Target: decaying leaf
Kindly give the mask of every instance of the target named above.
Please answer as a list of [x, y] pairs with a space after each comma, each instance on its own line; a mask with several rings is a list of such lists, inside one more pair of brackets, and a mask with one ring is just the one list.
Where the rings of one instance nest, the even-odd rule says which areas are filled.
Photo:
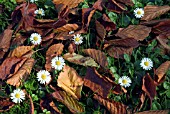
[[127, 110], [125, 109], [128, 107], [123, 104], [122, 103], [111, 100], [105, 98], [104, 100], [104, 98], [100, 96], [95, 94], [93, 98], [95, 99], [101, 104], [106, 107], [111, 114], [127, 114]]
[[17, 87], [21, 85], [23, 81], [24, 82], [25, 81], [31, 72], [32, 68], [34, 64], [34, 62], [35, 60], [31, 58], [30, 58], [25, 61], [25, 62], [19, 69], [16, 73], [11, 76], [12, 77], [8, 79], [7, 82], [9, 84], [14, 86], [18, 86]]
[[12, 102], [11, 102], [9, 98], [5, 98], [4, 100], [4, 98], [0, 98], [0, 112], [4, 112], [8, 110], [14, 106], [16, 104]]
[[128, 27], [120, 30], [120, 28], [117, 34], [115, 35], [124, 39], [127, 38], [133, 38], [137, 40], [138, 41], [142, 41], [148, 36], [149, 36], [150, 31], [151, 33], [151, 27], [149, 27], [142, 25], [129, 25]]
[[107, 57], [104, 52], [99, 51], [101, 50], [91, 49], [84, 49], [83, 52], [91, 57], [98, 63], [103, 67], [106, 68], [108, 67], [108, 64]]
[[55, 44], [49, 47], [46, 53], [46, 62], [45, 66], [46, 70], [50, 71], [51, 69], [51, 60], [53, 57], [61, 55], [63, 51], [64, 45], [61, 43], [57, 43], [59, 44]]
[[151, 6], [153, 5], [147, 5], [149, 6], [145, 6], [144, 9], [145, 14], [144, 15], [141, 20], [145, 20], [148, 21], [160, 16], [164, 14], [170, 10], [170, 6], [167, 5], [163, 6], [153, 6], [155, 5]]
[[136, 114], [168, 114], [170, 111], [170, 110], [149, 110], [151, 111], [146, 111], [135, 113]]
[[68, 107], [68, 108], [71, 112], [75, 114], [76, 113], [80, 113], [84, 112], [84, 109], [82, 105], [80, 105], [78, 101], [74, 99], [70, 96], [64, 91], [58, 90], [56, 90], [56, 91], [52, 93], [53, 98], [57, 99], [58, 101], [62, 103], [67, 107]]
[[81, 55], [75, 53], [69, 54], [71, 53], [67, 53], [63, 55], [63, 58], [68, 61], [79, 65], [88, 66], [95, 67], [99, 67], [99, 65], [94, 61], [95, 60], [90, 57], [85, 57]]
[[166, 73], [170, 68], [170, 61], [167, 61], [163, 63], [156, 69], [156, 71], [155, 75], [154, 80], [157, 85], [162, 83], [165, 79], [166, 77]]
[[29, 114], [34, 114], [34, 106], [33, 101], [30, 95], [28, 95], [28, 97], [30, 100], [30, 107]]
[[170, 45], [166, 44], [168, 43], [168, 39], [165, 37], [161, 35], [157, 36], [156, 38], [158, 41], [163, 47], [164, 48], [168, 50], [170, 50]]
[[106, 35], [106, 31], [103, 25], [101, 24], [100, 23], [100, 22], [96, 20], [95, 22], [96, 26], [96, 30], [98, 35], [101, 40], [105, 40], [104, 39]]
[[134, 5], [132, 1], [133, 0], [115, 0], [122, 3], [123, 3], [127, 5], [132, 6]]
[[80, 77], [76, 71], [76, 70], [71, 67], [70, 67], [66, 65], [65, 65], [63, 69], [63, 72], [60, 72], [60, 73], [57, 80], [57, 85], [67, 92], [71, 95], [76, 99], [82, 98], [81, 97], [81, 93], [84, 81], [83, 78]]
[[156, 84], [155, 86], [154, 81], [149, 74], [145, 74], [147, 75], [143, 77], [143, 80], [142, 89], [150, 99], [152, 101], [156, 95]]
[[55, 31], [53, 32], [68, 32], [77, 30], [79, 26], [76, 24], [67, 24], [63, 26], [53, 30]]

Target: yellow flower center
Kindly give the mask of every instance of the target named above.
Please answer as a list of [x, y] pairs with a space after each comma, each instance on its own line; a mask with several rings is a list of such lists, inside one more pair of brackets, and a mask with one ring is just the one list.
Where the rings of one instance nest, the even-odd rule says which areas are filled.
[[147, 61], [145, 62], [144, 63], [145, 66], [149, 66], [149, 62]]
[[143, 13], [141, 11], [137, 11], [137, 14], [140, 15]]
[[38, 14], [42, 14], [42, 11], [40, 10], [38, 10]]
[[60, 61], [56, 61], [56, 65], [58, 66], [62, 64], [61, 63]]
[[123, 79], [122, 82], [123, 84], [127, 84], [129, 82], [125, 79]]
[[33, 39], [35, 40], [33, 41], [37, 41], [38, 39], [38, 37], [36, 35]]
[[42, 74], [41, 77], [44, 81], [45, 80], [47, 76], [44, 74]]
[[16, 98], [20, 98], [20, 94], [18, 93], [16, 93], [15, 96]]
[[80, 39], [81, 38], [77, 37], [76, 36], [75, 41], [79, 42], [77, 41], [80, 41]]

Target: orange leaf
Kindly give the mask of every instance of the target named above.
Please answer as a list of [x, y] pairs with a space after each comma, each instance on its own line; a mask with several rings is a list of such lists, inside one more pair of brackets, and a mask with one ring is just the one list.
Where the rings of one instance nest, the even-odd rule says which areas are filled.
[[79, 26], [76, 24], [67, 24], [63, 26], [53, 30], [55, 31], [53, 32], [68, 32], [77, 30]]
[[155, 6], [147, 5], [149, 6], [145, 6], [144, 9], [145, 14], [144, 15], [141, 20], [145, 20], [148, 21], [160, 16], [164, 14], [170, 10], [170, 6], [167, 5], [163, 6]]
[[155, 79], [154, 80], [157, 85], [162, 83], [165, 79], [166, 77], [166, 73], [170, 68], [170, 61], [167, 61], [163, 63], [156, 69], [155, 78], [154, 76]]
[[85, 49], [82, 51], [91, 57], [98, 63], [103, 67], [106, 68], [108, 67], [108, 64], [107, 57], [104, 52], [99, 51], [101, 50], [91, 49]]
[[95, 94], [93, 98], [95, 99], [101, 104], [106, 107], [111, 114], [127, 114], [126, 108], [128, 107], [123, 104], [122, 103], [107, 99], [104, 99], [104, 98], [100, 96]]
[[15, 104], [8, 99], [10, 98], [4, 98], [6, 99], [2, 98], [4, 99], [0, 98], [0, 112], [3, 112], [8, 110], [14, 106]]
[[59, 77], [58, 75], [57, 83], [59, 87], [60, 87], [71, 95], [76, 99], [82, 98], [81, 97], [81, 93], [84, 81], [83, 80], [78, 74], [74, 68], [73, 70], [73, 68], [66, 65], [65, 65], [63, 69], [63, 72], [60, 72]]
[[127, 38], [133, 38], [137, 40], [138, 41], [142, 41], [148, 36], [149, 36], [150, 31], [151, 33], [151, 28], [143, 25], [129, 25], [128, 27], [120, 30], [120, 28], [117, 34], [115, 35], [122, 38], [124, 39]]

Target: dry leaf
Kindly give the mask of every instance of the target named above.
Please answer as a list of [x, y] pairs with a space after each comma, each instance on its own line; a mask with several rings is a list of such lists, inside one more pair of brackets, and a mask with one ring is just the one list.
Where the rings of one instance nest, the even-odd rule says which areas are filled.
[[158, 41], [163, 47], [164, 48], [168, 50], [170, 50], [170, 45], [166, 44], [168, 43], [168, 39], [165, 37], [161, 35], [157, 36], [156, 38]]
[[74, 53], [76, 50], [76, 44], [72, 42], [72, 43], [69, 44], [68, 51], [70, 54]]
[[30, 100], [30, 107], [29, 114], [34, 114], [34, 106], [33, 101], [30, 95], [28, 95], [28, 97]]
[[170, 68], [170, 61], [167, 61], [163, 63], [156, 69], [155, 77], [154, 78], [155, 84], [157, 84], [157, 85], [162, 83], [165, 79], [166, 77], [166, 73]]
[[149, 110], [151, 111], [146, 111], [135, 113], [136, 114], [168, 114], [170, 111], [170, 110]]
[[149, 6], [145, 6], [144, 9], [145, 14], [144, 15], [141, 20], [145, 20], [148, 21], [160, 16], [164, 14], [170, 10], [170, 6], [167, 5], [163, 6], [155, 6], [147, 5]]
[[156, 95], [156, 84], [155, 86], [154, 81], [148, 73], [147, 75], [143, 77], [143, 80], [142, 89], [147, 95], [150, 99], [152, 101]]
[[23, 82], [25, 81], [31, 72], [32, 68], [34, 64], [34, 62], [35, 60], [31, 58], [29, 60], [28, 58], [25, 62], [16, 73], [11, 76], [12, 77], [8, 79], [7, 82], [8, 84], [19, 87], [22, 83]]
[[51, 69], [51, 60], [53, 57], [61, 55], [63, 51], [64, 45], [61, 43], [57, 43], [59, 44], [55, 44], [49, 47], [46, 53], [46, 62], [45, 66], [46, 70], [50, 71]]
[[98, 35], [101, 40], [102, 41], [103, 41], [106, 35], [106, 31], [103, 25], [101, 24], [100, 23], [100, 22], [96, 20], [95, 22], [96, 26], [96, 30]]
[[80, 65], [87, 66], [95, 67], [99, 67], [99, 65], [94, 61], [95, 60], [90, 57], [85, 57], [81, 55], [75, 53], [69, 54], [71, 53], [67, 53], [63, 55], [63, 58], [68, 61], [72, 63], [73, 63]]
[[82, 105], [80, 105], [78, 101], [74, 99], [70, 96], [64, 91], [56, 90], [56, 91], [52, 93], [52, 96], [60, 102], [64, 104], [72, 113], [77, 114], [75, 113], [80, 113], [84, 112], [84, 109]]
[[148, 36], [149, 36], [150, 31], [151, 33], [151, 28], [143, 25], [129, 25], [128, 27], [120, 30], [120, 28], [117, 34], [115, 35], [122, 38], [124, 39], [127, 38], [133, 38], [137, 40], [138, 41], [142, 41]]
[[60, 72], [60, 73], [57, 80], [57, 85], [60, 87], [75, 98], [76, 99], [82, 98], [81, 97], [81, 93], [84, 81], [83, 80], [78, 74], [74, 68], [73, 70], [73, 68], [66, 65], [65, 65], [63, 69], [63, 72]]
[[16, 104], [14, 103], [9, 100], [9, 98], [0, 98], [0, 112], [4, 112], [8, 110], [14, 106]]
[[107, 57], [104, 52], [99, 51], [101, 50], [91, 49], [84, 49], [83, 52], [88, 55], [92, 58], [103, 67], [106, 68], [108, 67], [108, 64]]
[[115, 0], [118, 2], [124, 3], [126, 5], [133, 6], [134, 5], [132, 0]]
[[95, 99], [101, 104], [107, 108], [110, 113], [111, 114], [127, 114], [127, 110], [125, 109], [128, 107], [123, 104], [122, 103], [107, 99], [104, 99], [104, 98], [100, 96], [95, 94], [93, 98]]
[[55, 31], [53, 32], [68, 32], [77, 30], [79, 26], [76, 24], [67, 24], [63, 26], [53, 30]]

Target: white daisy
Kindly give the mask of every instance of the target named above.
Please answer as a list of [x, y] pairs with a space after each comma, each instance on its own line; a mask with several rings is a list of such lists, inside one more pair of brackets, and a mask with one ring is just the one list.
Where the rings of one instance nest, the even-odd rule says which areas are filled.
[[140, 66], [145, 70], [151, 70], [153, 66], [153, 63], [151, 59], [149, 58], [143, 58], [141, 61]]
[[74, 32], [75, 31], [70, 31], [69, 34], [73, 34]]
[[21, 89], [17, 89], [13, 91], [10, 95], [12, 97], [10, 97], [14, 103], [18, 103], [23, 102], [21, 101], [25, 99], [25, 94]]
[[137, 8], [134, 10], [134, 14], [136, 18], [142, 18], [144, 16], [144, 12], [143, 8]]
[[57, 70], [62, 70], [62, 68], [63, 68], [65, 64], [65, 59], [64, 61], [63, 57], [59, 57], [57, 56], [53, 58], [51, 62], [52, 69], [53, 68]]
[[123, 76], [119, 78], [118, 82], [121, 86], [125, 87], [125, 88], [130, 86], [131, 82], [132, 83], [130, 78], [127, 76]]
[[33, 12], [37, 15], [37, 14], [43, 16], [45, 16], [45, 13], [43, 9], [41, 8], [38, 9]]
[[30, 0], [31, 3], [33, 3], [39, 0]]
[[73, 40], [76, 45], [78, 45], [82, 43], [83, 41], [83, 37], [79, 34], [75, 35], [74, 34]]
[[48, 84], [50, 82], [51, 78], [51, 76], [49, 72], [45, 70], [40, 70], [37, 74], [37, 78], [40, 83], [43, 84], [47, 83]]
[[41, 40], [41, 35], [37, 33], [32, 33], [30, 37], [30, 42], [31, 40], [32, 44], [37, 45], [41, 43], [42, 39]]

